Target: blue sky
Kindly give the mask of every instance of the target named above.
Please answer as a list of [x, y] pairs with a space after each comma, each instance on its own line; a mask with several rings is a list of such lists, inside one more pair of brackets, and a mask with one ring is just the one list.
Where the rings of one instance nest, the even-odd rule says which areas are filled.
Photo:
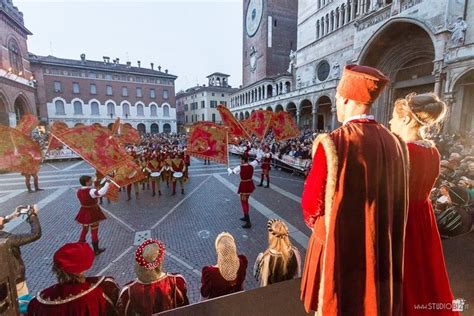
[[65, 1], [53, 0], [46, 1], [38, 0], [13, 0], [14, 4], [23, 12], [26, 26], [33, 34], [28, 40], [29, 51], [39, 55], [53, 55], [59, 57], [79, 59], [81, 53], [86, 53], [87, 59], [102, 60], [102, 56], [108, 56], [112, 59], [119, 57], [122, 64], [129, 60], [135, 65], [139, 59], [143, 67], [150, 67], [150, 62], [154, 62], [155, 66], [160, 65], [179, 77], [176, 84], [177, 90], [187, 88], [194, 85], [207, 83], [205, 77], [212, 72], [219, 71], [231, 75], [230, 84], [237, 88], [241, 83], [242, 37], [242, 0], [216, 0], [212, 1], [192, 0], [69, 0]]

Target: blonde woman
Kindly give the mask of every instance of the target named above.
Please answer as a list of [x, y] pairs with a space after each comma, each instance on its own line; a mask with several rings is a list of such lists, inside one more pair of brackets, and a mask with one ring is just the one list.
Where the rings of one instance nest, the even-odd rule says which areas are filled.
[[248, 262], [246, 257], [243, 255], [237, 255], [237, 248], [233, 236], [228, 233], [224, 232], [217, 236], [215, 243], [215, 246], [217, 254], [217, 264], [212, 266], [207, 266], [202, 269], [202, 277], [201, 294], [203, 298], [212, 298], [237, 292], [243, 290], [243, 283], [245, 279]]
[[292, 279], [301, 276], [301, 260], [299, 251], [292, 244], [289, 238], [288, 226], [283, 221], [276, 219], [272, 219], [267, 222], [269, 247], [265, 252], [259, 254], [254, 266], [254, 275], [260, 283], [260, 286], [266, 286], [270, 284]]
[[[424, 138], [425, 130], [438, 123], [444, 118], [446, 111], [446, 105], [434, 93], [426, 93], [421, 95], [412, 94], [396, 101], [390, 123], [391, 130], [402, 138], [407, 144], [409, 155], [409, 200], [405, 239], [404, 268], [403, 297], [403, 315], [409, 315], [422, 312], [415, 309], [416, 304], [426, 304], [432, 302], [450, 304], [453, 298], [445, 265], [441, 241], [429, 195], [440, 171], [440, 155], [434, 144]], [[458, 314], [448, 310], [438, 310], [435, 315], [453, 315]]]

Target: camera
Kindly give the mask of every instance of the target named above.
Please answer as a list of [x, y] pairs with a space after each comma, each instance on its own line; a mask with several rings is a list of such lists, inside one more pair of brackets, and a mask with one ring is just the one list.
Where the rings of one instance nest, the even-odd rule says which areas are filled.
[[34, 208], [33, 205], [21, 205], [17, 207], [17, 211], [21, 217], [21, 215], [28, 217], [34, 212]]

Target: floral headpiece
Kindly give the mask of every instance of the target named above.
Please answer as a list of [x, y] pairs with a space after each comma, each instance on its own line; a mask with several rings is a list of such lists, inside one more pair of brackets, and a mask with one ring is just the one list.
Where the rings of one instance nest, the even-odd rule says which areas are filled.
[[[139, 265], [147, 270], [152, 270], [158, 267], [163, 261], [165, 253], [165, 246], [163, 242], [159, 241], [160, 240], [149, 239], [142, 243], [137, 249], [135, 253], [135, 259], [138, 264]], [[143, 256], [143, 252], [144, 248], [151, 244], [155, 244], [158, 245], [159, 249], [159, 254], [154, 260], [150, 262]]]
[[283, 238], [287, 236], [288, 236], [288, 231], [281, 233], [274, 231], [273, 226], [273, 224], [278, 222], [283, 224], [284, 227], [286, 227], [286, 224], [282, 221], [278, 219], [272, 219], [267, 222], [267, 227], [269, 232], [273, 235], [279, 238]]

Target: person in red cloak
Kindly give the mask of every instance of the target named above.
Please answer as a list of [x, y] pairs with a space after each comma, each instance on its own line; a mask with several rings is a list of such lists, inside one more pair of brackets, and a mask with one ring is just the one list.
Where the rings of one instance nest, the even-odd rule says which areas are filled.
[[166, 273], [163, 270], [163, 263], [165, 255], [165, 245], [161, 241], [150, 239], [141, 244], [137, 249], [135, 253], [135, 258], [136, 264], [135, 271], [137, 276], [137, 280], [130, 282], [123, 287], [117, 304], [119, 315], [129, 316], [140, 315], [152, 315], [160, 312], [189, 304], [187, 293], [186, 281], [182, 275]]
[[370, 115], [371, 106], [389, 80], [378, 70], [370, 67], [354, 65], [347, 65], [337, 88], [336, 98], [337, 118], [343, 125], [329, 134], [321, 134], [313, 143], [313, 166], [306, 180], [302, 199], [303, 217], [312, 232], [307, 249], [301, 287], [301, 298], [307, 311], [314, 310], [320, 315], [402, 315], [402, 290], [404, 233], [406, 220], [408, 179], [408, 165], [406, 145]]
[[75, 220], [82, 225], [82, 230], [80, 236], [79, 242], [86, 242], [86, 237], [90, 226], [92, 243], [95, 254], [98, 255], [105, 251], [105, 248], [99, 248], [99, 236], [98, 238], [99, 223], [107, 218], [106, 217], [98, 204], [98, 199], [106, 194], [110, 183], [107, 181], [105, 185], [100, 189], [98, 190], [92, 187], [92, 177], [85, 175], [80, 177], [79, 181], [82, 186], [77, 192], [77, 197], [79, 200], [81, 206]]
[[249, 203], [250, 194], [255, 190], [255, 186], [253, 181], [253, 177], [254, 169], [258, 164], [258, 160], [254, 160], [250, 164], [248, 154], [244, 153], [241, 157], [241, 165], [233, 169], [228, 168], [229, 175], [234, 174], [240, 175], [240, 183], [237, 192], [240, 196], [242, 208], [244, 215], [245, 216], [239, 219], [245, 222], [245, 224], [241, 226], [244, 228], [251, 228], [251, 223], [249, 213], [250, 208]]
[[409, 203], [405, 241], [403, 299], [403, 315], [460, 315], [448, 309], [432, 310], [416, 310], [415, 305], [428, 305], [429, 303], [452, 304], [454, 297], [451, 290], [444, 260], [443, 250], [434, 212], [429, 197], [434, 184], [440, 173], [440, 154], [432, 142], [424, 139], [424, 130], [441, 121], [444, 117], [447, 109], [445, 103], [432, 93], [427, 93], [418, 95], [411, 94], [406, 97], [396, 101], [390, 125], [391, 130], [402, 138], [407, 144], [410, 158]]
[[94, 260], [94, 253], [90, 246], [86, 243], [70, 243], [63, 246], [54, 254], [53, 261], [53, 271], [56, 275], [58, 283], [39, 292], [30, 302], [28, 306], [28, 315], [33, 316], [65, 316], [74, 315], [79, 316], [102, 315], [116, 315], [115, 305], [118, 299], [119, 292], [119, 288], [113, 278], [109, 277], [85, 277], [84, 273], [91, 268]]

